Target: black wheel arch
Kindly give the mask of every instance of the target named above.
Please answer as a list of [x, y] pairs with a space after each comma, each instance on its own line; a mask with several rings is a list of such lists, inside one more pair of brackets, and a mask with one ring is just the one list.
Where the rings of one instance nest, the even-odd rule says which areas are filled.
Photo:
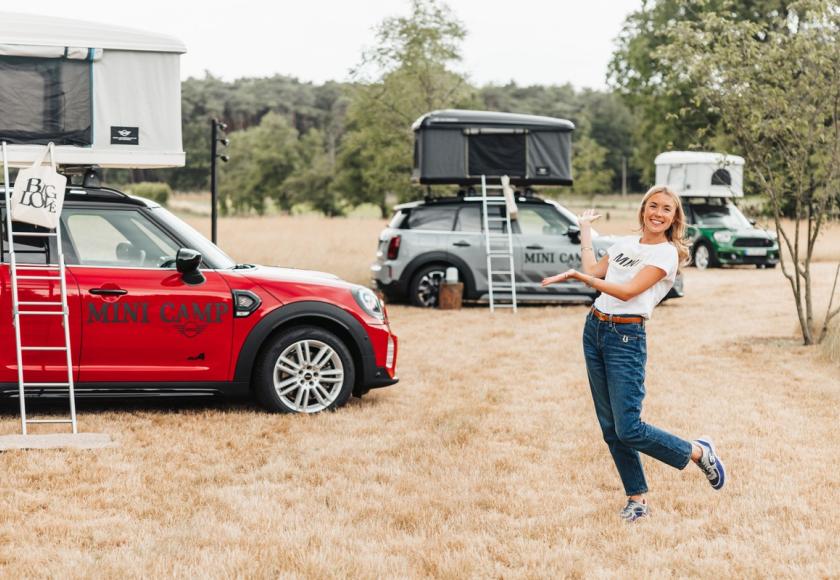
[[234, 380], [251, 383], [256, 359], [259, 354], [274, 336], [295, 327], [311, 325], [330, 331], [344, 341], [352, 356], [356, 371], [354, 391], [364, 391], [366, 386], [377, 380], [380, 373], [375, 364], [375, 354], [369, 337], [359, 321], [342, 309], [329, 303], [314, 301], [302, 301], [281, 306], [268, 313], [261, 321], [254, 326], [246, 338], [240, 351], [235, 364]]
[[476, 297], [476, 291], [475, 280], [471, 269], [467, 263], [461, 258], [449, 253], [441, 251], [435, 251], [424, 253], [410, 261], [403, 271], [400, 280], [401, 291], [407, 298], [409, 294], [411, 281], [416, 273], [423, 267], [434, 264], [443, 264], [457, 268], [464, 284], [464, 292], [465, 298], [471, 299]]

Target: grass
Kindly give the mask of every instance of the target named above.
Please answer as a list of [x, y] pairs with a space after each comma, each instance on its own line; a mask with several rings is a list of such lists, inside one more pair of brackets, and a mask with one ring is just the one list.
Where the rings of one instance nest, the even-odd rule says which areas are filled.
[[[341, 411], [312, 417], [270, 415], [249, 403], [185, 402], [79, 403], [82, 430], [112, 433], [120, 447], [96, 451], [7, 452], [0, 454], [0, 577], [193, 577], [386, 578], [687, 577], [839, 577], [840, 472], [833, 457], [839, 436], [840, 382], [836, 365], [797, 341], [790, 291], [779, 270], [686, 270], [687, 297], [660, 306], [649, 326], [648, 393], [643, 417], [684, 437], [712, 435], [731, 473], [726, 489], [714, 493], [693, 465], [681, 472], [645, 458], [653, 516], [633, 527], [620, 525], [621, 488], [595, 420], [579, 345], [585, 307], [529, 307], [492, 316], [481, 306], [446, 312], [389, 306], [392, 325], [400, 337], [399, 384], [354, 400]], [[219, 241], [237, 259], [328, 270], [364, 283], [381, 220], [304, 218], [222, 219]], [[825, 302], [834, 270], [830, 263], [814, 264], [817, 299]], [[0, 413], [0, 434], [18, 431], [16, 407], [8, 404]]]

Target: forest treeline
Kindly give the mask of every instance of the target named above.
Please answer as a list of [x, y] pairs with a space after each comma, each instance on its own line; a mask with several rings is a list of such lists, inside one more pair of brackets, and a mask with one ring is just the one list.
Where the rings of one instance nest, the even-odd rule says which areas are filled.
[[[822, 3], [773, 0], [727, 1], [655, 0], [629, 15], [617, 39], [604, 90], [576, 89], [570, 84], [521, 86], [514, 84], [475, 86], [459, 68], [461, 43], [468, 32], [446, 5], [436, 0], [409, 0], [409, 15], [384, 19], [377, 29], [375, 46], [360, 56], [349, 82], [313, 83], [282, 75], [225, 81], [207, 73], [204, 78], [191, 78], [182, 82], [183, 141], [188, 164], [181, 169], [135, 171], [120, 177], [133, 181], [166, 181], [176, 191], [208, 190], [210, 163], [210, 119], [216, 118], [227, 124], [229, 162], [219, 164], [219, 191], [223, 212], [262, 213], [270, 207], [286, 211], [301, 203], [330, 215], [339, 215], [361, 203], [375, 203], [386, 215], [388, 200], [416, 198], [423, 190], [410, 182], [412, 146], [411, 124], [422, 114], [435, 109], [464, 108], [534, 114], [569, 119], [577, 125], [573, 137], [573, 191], [580, 193], [621, 192], [623, 174], [629, 191], [640, 191], [652, 184], [655, 154], [672, 149], [705, 149], [739, 153], [743, 146], [709, 94], [709, 79], [685, 74], [686, 65], [673, 56], [684, 41], [673, 32], [680, 26], [707, 26], [715, 17], [754, 26], [764, 34], [791, 35], [790, 16], [802, 13], [802, 5]], [[768, 94], [767, 107], [785, 106], [773, 101], [783, 96]]]

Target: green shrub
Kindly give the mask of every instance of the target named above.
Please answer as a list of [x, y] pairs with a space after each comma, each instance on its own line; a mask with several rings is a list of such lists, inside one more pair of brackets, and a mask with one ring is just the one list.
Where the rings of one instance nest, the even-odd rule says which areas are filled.
[[152, 200], [162, 205], [166, 204], [170, 195], [172, 194], [172, 190], [168, 183], [162, 182], [141, 182], [128, 185], [126, 189], [130, 194]]

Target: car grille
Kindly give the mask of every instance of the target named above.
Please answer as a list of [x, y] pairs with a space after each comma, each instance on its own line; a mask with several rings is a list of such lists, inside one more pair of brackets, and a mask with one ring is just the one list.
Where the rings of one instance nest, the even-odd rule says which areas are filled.
[[738, 238], [733, 242], [733, 246], [738, 247], [773, 247], [773, 241], [769, 239], [763, 238]]

